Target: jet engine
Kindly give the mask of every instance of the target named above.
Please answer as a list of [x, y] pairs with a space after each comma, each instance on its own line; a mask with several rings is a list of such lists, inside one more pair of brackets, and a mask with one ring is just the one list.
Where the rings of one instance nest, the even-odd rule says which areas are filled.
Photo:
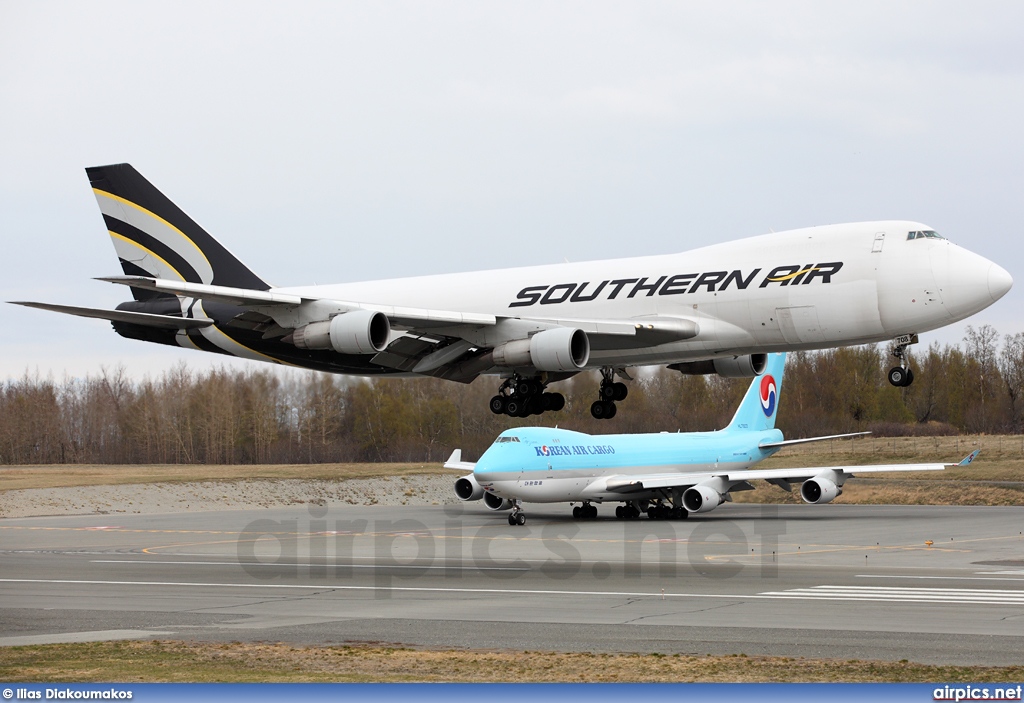
[[540, 371], [559, 372], [575, 372], [587, 365], [590, 353], [590, 343], [587, 334], [581, 329], [561, 327], [542, 331], [525, 340], [514, 340], [495, 347], [492, 353], [495, 366], [507, 367], [533, 367]]
[[483, 489], [476, 480], [473, 474], [471, 474], [457, 479], [454, 486], [457, 497], [463, 501], [471, 501], [480, 500], [484, 495]]
[[820, 476], [804, 481], [800, 491], [802, 499], [806, 502], [812, 504], [822, 504], [829, 503], [842, 493], [842, 488], [829, 479]]
[[687, 375], [711, 375], [715, 374], [727, 378], [752, 378], [763, 373], [767, 367], [768, 355], [763, 353], [731, 357], [726, 357], [700, 361], [675, 363], [667, 367]]
[[500, 511], [507, 510], [512, 508], [512, 502], [506, 499], [501, 498], [493, 493], [484, 493], [483, 500], [487, 508], [494, 511]]
[[698, 484], [686, 490], [682, 496], [683, 505], [690, 512], [699, 513], [708, 512], [719, 506], [724, 500], [724, 496], [712, 487], [707, 485]]
[[386, 347], [390, 334], [390, 323], [387, 317], [381, 312], [366, 310], [355, 310], [335, 316], [331, 320], [311, 323], [296, 329], [292, 335], [292, 344], [301, 349], [331, 349], [342, 354], [373, 354], [381, 351]]

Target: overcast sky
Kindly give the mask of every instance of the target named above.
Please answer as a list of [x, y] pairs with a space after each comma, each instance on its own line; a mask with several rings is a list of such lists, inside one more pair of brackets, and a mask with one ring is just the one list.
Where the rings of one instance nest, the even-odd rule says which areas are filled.
[[[837, 222], [894, 218], [917, 220], [1009, 269], [1018, 284], [1002, 301], [964, 323], [922, 336], [922, 341], [957, 342], [966, 324], [994, 324], [1001, 333], [1024, 331], [1021, 227], [1024, 211], [1024, 2], [486, 3], [39, 2], [0, 0], [0, 229], [3, 245], [0, 298], [112, 307], [126, 298], [126, 290], [90, 278], [121, 273], [83, 170], [92, 165], [129, 161], [265, 279], [277, 285], [333, 282], [678, 251], [769, 231]], [[199, 367], [225, 358], [120, 339], [107, 323], [0, 305], [0, 380], [30, 372], [79, 375], [122, 364], [134, 375], [160, 372], [181, 360]]]

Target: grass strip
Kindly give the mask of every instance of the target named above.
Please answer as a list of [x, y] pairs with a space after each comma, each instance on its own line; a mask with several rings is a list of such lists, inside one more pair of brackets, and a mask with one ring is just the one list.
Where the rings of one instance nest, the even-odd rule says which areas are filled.
[[1024, 665], [1007, 667], [926, 665], [918, 663], [728, 655], [559, 653], [523, 651], [423, 650], [374, 646], [299, 647], [282, 644], [206, 643], [156, 640], [83, 643], [0, 648], [0, 680], [40, 682], [563, 682], [1003, 682], [1024, 680]]
[[429, 474], [456, 475], [452, 471], [444, 469], [439, 462], [435, 464], [425, 463], [344, 463], [322, 464], [230, 465], [34, 465], [0, 466], [0, 492], [12, 490], [103, 485], [122, 485], [219, 481], [275, 480], [323, 480], [330, 481]]

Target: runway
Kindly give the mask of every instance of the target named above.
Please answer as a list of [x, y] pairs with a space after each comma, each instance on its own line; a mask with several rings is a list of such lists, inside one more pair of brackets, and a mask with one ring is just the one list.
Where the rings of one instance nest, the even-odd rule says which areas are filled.
[[293, 509], [0, 520], [0, 645], [149, 637], [217, 641], [279, 641], [300, 644], [388, 643], [410, 646], [536, 650], [768, 655], [995, 665], [1021, 664], [1024, 635], [1024, 509], [995, 507], [727, 505], [713, 513], [683, 521], [572, 521], [565, 506], [527, 506], [529, 524], [518, 528], [478, 505], [429, 507], [299, 506]]

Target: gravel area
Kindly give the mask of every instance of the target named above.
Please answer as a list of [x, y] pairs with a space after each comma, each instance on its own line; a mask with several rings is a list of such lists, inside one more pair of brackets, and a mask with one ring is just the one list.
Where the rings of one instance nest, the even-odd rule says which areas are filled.
[[458, 502], [453, 490], [454, 476], [424, 475], [335, 481], [313, 480], [267, 480], [220, 482], [167, 483], [107, 486], [91, 486], [14, 490], [0, 494], [0, 516], [9, 518], [62, 515], [116, 514], [148, 514], [278, 507], [312, 502], [345, 503], [356, 505], [439, 505]]

